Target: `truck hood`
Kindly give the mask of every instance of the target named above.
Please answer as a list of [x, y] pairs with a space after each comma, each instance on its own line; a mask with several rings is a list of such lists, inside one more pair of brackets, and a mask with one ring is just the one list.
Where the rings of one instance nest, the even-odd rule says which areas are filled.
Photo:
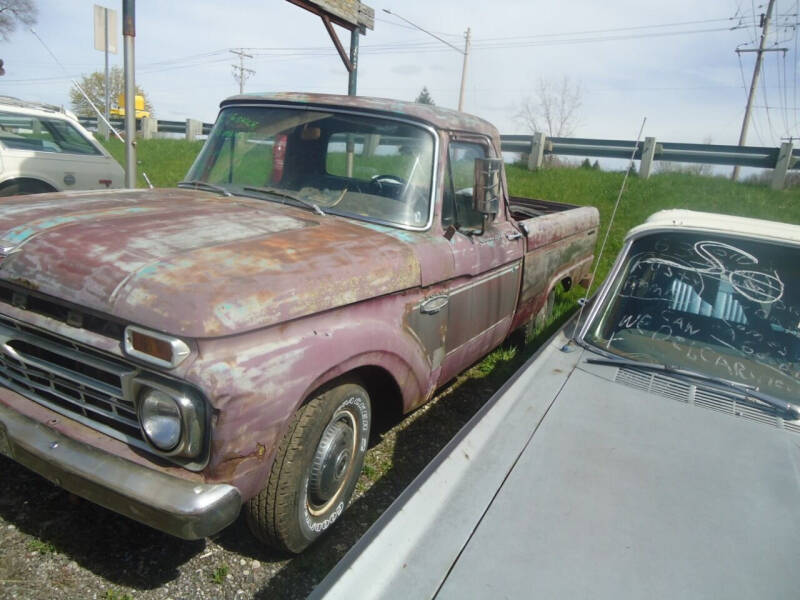
[[8, 255], [0, 265], [0, 278], [39, 292], [170, 334], [197, 337], [221, 336], [259, 328], [320, 311], [419, 285], [420, 267], [411, 244], [336, 216], [319, 216], [301, 209], [248, 198], [231, 198], [193, 190], [157, 190], [50, 194], [0, 203], [0, 244]]

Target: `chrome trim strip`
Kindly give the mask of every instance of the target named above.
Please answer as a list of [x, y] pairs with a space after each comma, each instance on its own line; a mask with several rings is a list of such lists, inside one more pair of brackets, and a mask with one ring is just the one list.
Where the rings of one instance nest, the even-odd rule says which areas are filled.
[[[595, 319], [602, 306], [605, 302], [611, 287], [615, 281], [622, 266], [627, 259], [628, 253], [632, 244], [632, 240], [626, 240], [622, 248], [618, 254], [616, 260], [599, 290], [595, 293], [593, 303], [590, 311], [584, 320], [583, 324], [576, 322], [576, 326], [582, 327], [574, 336], [577, 340], [583, 341], [588, 332], [589, 326]], [[598, 255], [597, 260], [601, 258]], [[616, 283], [620, 285], [621, 281]]]
[[467, 291], [472, 288], [502, 276], [519, 269], [522, 261], [518, 259], [518, 261], [505, 268], [500, 268], [499, 270], [495, 271], [484, 277], [477, 276], [476, 280], [471, 281], [464, 285], [456, 288], [450, 291], [449, 296], [455, 295], [459, 293]]

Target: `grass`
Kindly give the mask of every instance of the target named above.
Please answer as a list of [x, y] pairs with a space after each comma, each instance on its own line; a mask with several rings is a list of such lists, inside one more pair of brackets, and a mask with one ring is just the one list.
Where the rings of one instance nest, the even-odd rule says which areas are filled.
[[[193, 142], [177, 139], [159, 139], [143, 140], [139, 139], [136, 144], [137, 162], [137, 177], [138, 187], [148, 187], [142, 175], [144, 171], [155, 187], [173, 187], [179, 181], [183, 180], [192, 163], [202, 147], [203, 142], [199, 141]], [[121, 165], [125, 166], [125, 149], [124, 144], [114, 137], [108, 140], [99, 140]]]
[[[775, 220], [791, 223], [800, 223], [800, 188], [777, 191], [756, 184], [736, 183], [722, 177], [704, 177], [680, 173], [655, 174], [646, 180], [633, 176], [628, 179], [609, 238], [608, 244], [598, 268], [598, 283], [606, 275], [621, 246], [625, 233], [634, 226], [643, 222], [650, 215], [662, 209], [679, 208]], [[605, 233], [624, 176], [623, 172], [606, 172], [590, 169], [549, 169], [532, 172], [517, 166], [508, 166], [507, 171], [511, 195], [533, 197], [582, 205], [593, 205], [599, 209], [601, 218], [601, 235]]]
[[28, 544], [28, 549], [41, 555], [45, 555], [52, 554], [56, 552], [56, 547], [52, 543], [44, 541], [37, 539], [32, 539]]
[[222, 585], [227, 577], [229, 572], [228, 565], [222, 564], [213, 571], [210, 576], [210, 581], [215, 584]]

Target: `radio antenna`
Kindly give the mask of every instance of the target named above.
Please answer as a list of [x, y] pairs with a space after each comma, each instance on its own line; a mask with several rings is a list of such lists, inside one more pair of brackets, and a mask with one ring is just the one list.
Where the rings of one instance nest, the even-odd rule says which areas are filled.
[[[625, 187], [628, 178], [631, 171], [634, 167], [635, 156], [638, 149], [642, 134], [648, 117], [644, 117], [635, 143], [632, 150], [629, 164], [624, 176], [603, 240], [600, 250], [598, 254], [591, 280], [594, 283], [599, 267], [609, 236]], [[582, 317], [584, 308], [587, 304], [591, 286], [588, 287], [584, 296], [580, 301], [580, 308], [577, 320], [576, 325], [580, 322]]]
[[[109, 129], [120, 141], [124, 143], [124, 140], [120, 134], [105, 117], [102, 113], [75, 79], [70, 77], [70, 81], [83, 96], [97, 114], [100, 119], [107, 125]], [[30, 32], [34, 35], [41, 44], [63, 71], [68, 74], [66, 69], [56, 56], [33, 28], [30, 28]]]

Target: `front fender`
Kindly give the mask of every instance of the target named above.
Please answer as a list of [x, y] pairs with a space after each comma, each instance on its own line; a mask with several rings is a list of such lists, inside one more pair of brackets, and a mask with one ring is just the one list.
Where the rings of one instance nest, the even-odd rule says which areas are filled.
[[245, 499], [256, 494], [264, 484], [277, 447], [294, 413], [318, 388], [357, 368], [369, 366], [382, 368], [393, 377], [402, 393], [404, 409], [409, 409], [430, 396], [435, 388], [436, 377], [425, 351], [403, 325], [403, 316], [418, 300], [418, 294], [397, 294], [307, 317], [267, 329], [219, 339], [198, 341], [199, 356], [187, 372], [186, 378], [204, 391], [213, 407], [211, 459], [206, 474], [209, 480], [236, 484]]

